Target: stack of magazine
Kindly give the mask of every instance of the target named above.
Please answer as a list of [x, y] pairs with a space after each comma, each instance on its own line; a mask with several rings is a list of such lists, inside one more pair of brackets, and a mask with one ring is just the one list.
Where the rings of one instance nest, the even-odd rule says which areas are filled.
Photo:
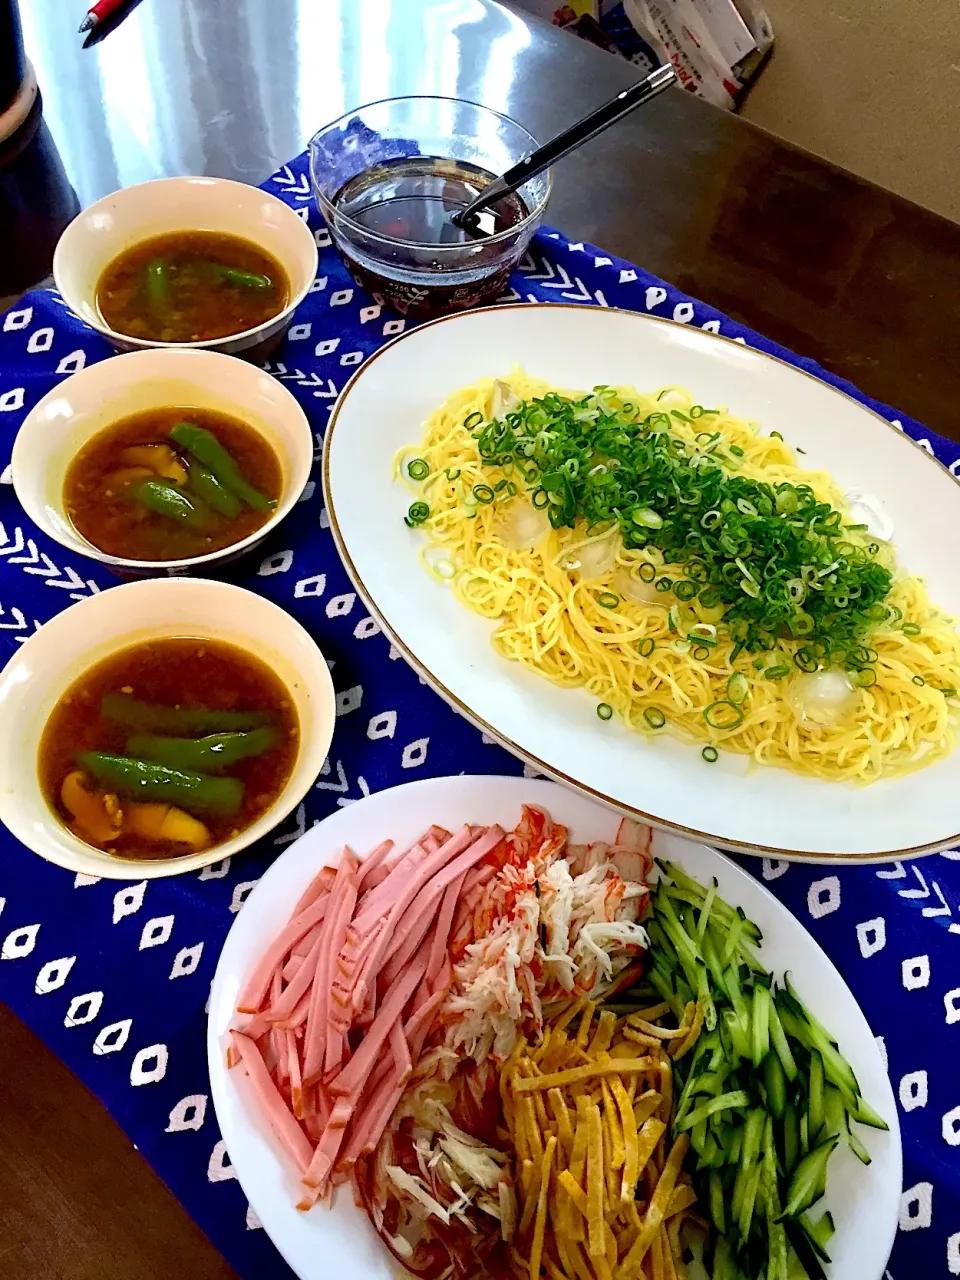
[[567, 0], [511, 0], [518, 7], [538, 15], [636, 63], [643, 70], [650, 70], [664, 62], [671, 62], [683, 88], [725, 109], [735, 109], [744, 88], [757, 74], [774, 41], [772, 26], [760, 0]]

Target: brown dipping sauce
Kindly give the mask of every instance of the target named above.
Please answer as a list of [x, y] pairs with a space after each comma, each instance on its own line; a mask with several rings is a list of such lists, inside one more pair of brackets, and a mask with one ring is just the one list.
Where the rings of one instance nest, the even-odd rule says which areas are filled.
[[238, 543], [261, 527], [272, 515], [274, 510], [255, 510], [245, 504], [233, 519], [209, 509], [206, 529], [196, 529], [151, 510], [131, 498], [125, 484], [134, 471], [143, 471], [123, 456], [125, 450], [144, 445], [164, 444], [179, 452], [168, 436], [174, 424], [186, 420], [213, 433], [237, 464], [246, 480], [275, 502], [281, 497], [282, 471], [277, 454], [258, 431], [242, 421], [214, 410], [175, 406], [141, 412], [109, 426], [90, 439], [71, 462], [64, 479], [63, 496], [64, 509], [79, 533], [101, 551], [125, 559], [160, 562], [198, 557]]
[[96, 286], [96, 303], [103, 319], [115, 332], [153, 342], [195, 342], [235, 335], [263, 324], [283, 311], [290, 298], [290, 283], [280, 263], [262, 248], [238, 236], [212, 231], [178, 231], [150, 238], [124, 250], [105, 267]]
[[[139, 729], [115, 723], [100, 713], [103, 695], [124, 692], [141, 702], [169, 707], [261, 712], [277, 733], [276, 744], [261, 755], [238, 761], [218, 775], [237, 778], [245, 785], [241, 807], [235, 815], [224, 818], [201, 812], [196, 815], [210, 832], [206, 849], [227, 841], [251, 825], [275, 802], [290, 776], [298, 755], [300, 735], [298, 714], [285, 684], [257, 657], [229, 643], [205, 639], [170, 638], [144, 642], [111, 655], [82, 674], [61, 697], [45, 725], [38, 752], [38, 772], [43, 793], [56, 816], [82, 840], [122, 857], [150, 859], [192, 854], [195, 849], [173, 841], [148, 839], [123, 833], [108, 842], [98, 842], [79, 827], [60, 797], [65, 777], [77, 769], [76, 754], [90, 750], [125, 756], [127, 743]], [[88, 778], [85, 786], [96, 794], [111, 793], [111, 785]], [[131, 804], [130, 797], [117, 793], [120, 809]], [[197, 731], [177, 736], [204, 736]]]

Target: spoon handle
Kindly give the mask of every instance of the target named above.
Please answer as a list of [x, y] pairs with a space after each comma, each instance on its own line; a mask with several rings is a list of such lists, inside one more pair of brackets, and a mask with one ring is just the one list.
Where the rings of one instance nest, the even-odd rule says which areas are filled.
[[492, 204], [509, 192], [516, 190], [526, 182], [640, 106], [652, 99], [676, 81], [676, 75], [671, 65], [663, 65], [638, 82], [622, 92], [528, 155], [484, 188], [470, 204], [456, 215], [456, 220], [460, 222]]

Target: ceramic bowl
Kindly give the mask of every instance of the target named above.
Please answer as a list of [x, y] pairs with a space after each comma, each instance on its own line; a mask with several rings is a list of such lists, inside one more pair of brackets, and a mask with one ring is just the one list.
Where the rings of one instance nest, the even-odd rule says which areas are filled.
[[[70, 550], [109, 565], [124, 576], [189, 572], [233, 560], [262, 541], [295, 506], [307, 483], [313, 459], [314, 439], [307, 418], [295, 398], [281, 383], [257, 367], [214, 352], [167, 349], [132, 353], [94, 364], [67, 379], [36, 404], [17, 433], [12, 454], [12, 476], [16, 494], [31, 520], [44, 532]], [[240, 419], [257, 429], [273, 447], [280, 461], [283, 479], [279, 503], [268, 521], [242, 541], [204, 555], [172, 561], [146, 561], [112, 556], [98, 549], [75, 529], [63, 505], [64, 476], [75, 455], [92, 436], [116, 421], [141, 411], [170, 406], [215, 409]]]
[[[167, 578], [124, 584], [79, 602], [50, 620], [23, 645], [0, 674], [0, 819], [23, 844], [42, 857], [72, 871], [112, 879], [157, 878], [196, 870], [239, 852], [268, 833], [293, 810], [311, 787], [326, 758], [335, 723], [335, 696], [326, 661], [309, 634], [277, 605], [234, 585], [199, 579]], [[197, 853], [177, 858], [145, 860], [116, 857], [89, 845], [72, 834], [52, 811], [41, 789], [37, 768], [38, 747], [44, 726], [60, 697], [84, 670], [131, 644], [159, 638], [199, 636], [223, 640], [246, 650], [270, 666], [287, 687], [298, 711], [301, 733], [299, 756], [285, 787], [267, 813], [233, 839]]]
[[[129, 351], [153, 347], [209, 349], [262, 361], [281, 340], [295, 310], [309, 290], [317, 271], [318, 253], [313, 234], [296, 212], [274, 196], [245, 184], [218, 178], [187, 177], [162, 179], [124, 188], [105, 196], [79, 214], [62, 234], [54, 254], [53, 272], [57, 288], [71, 310], [110, 341], [118, 350]], [[164, 343], [135, 338], [113, 330], [104, 320], [96, 303], [96, 285], [103, 270], [120, 252], [134, 244], [157, 235], [184, 230], [206, 230], [232, 234], [253, 242], [274, 256], [284, 268], [290, 283], [290, 302], [282, 312], [258, 326], [233, 335], [190, 343]]]

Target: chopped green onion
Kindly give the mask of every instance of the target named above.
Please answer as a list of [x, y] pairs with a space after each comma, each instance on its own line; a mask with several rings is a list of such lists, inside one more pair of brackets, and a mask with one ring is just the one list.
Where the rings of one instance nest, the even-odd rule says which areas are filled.
[[903, 634], [909, 637], [915, 637], [921, 633], [921, 628], [918, 624], [910, 622], [904, 622], [902, 625], [901, 630]]
[[631, 518], [634, 524], [651, 529], [658, 529], [662, 527], [663, 523], [662, 517], [655, 511], [649, 508], [636, 509], [632, 514]]
[[742, 712], [736, 704], [728, 700], [717, 700], [710, 704], [703, 712], [703, 718], [710, 727], [718, 730], [725, 731], [738, 728], [743, 722], [744, 717]]
[[406, 523], [409, 527], [413, 527], [423, 523], [430, 516], [430, 509], [427, 503], [422, 501], [417, 501], [410, 506], [407, 514], [404, 518]]
[[473, 486], [473, 494], [477, 501], [484, 505], [487, 505], [493, 502], [495, 498], [495, 491], [488, 485], [480, 483]]
[[918, 675], [917, 675], [912, 678], [912, 683], [917, 686], [924, 686], [926, 682], [924, 678]]
[[785, 664], [777, 664], [767, 668], [764, 673], [765, 677], [772, 680], [779, 679], [790, 674], [791, 668]]
[[520, 403], [504, 417], [486, 423], [479, 412], [466, 418], [484, 465], [498, 469], [487, 486], [478, 486], [464, 502], [469, 509], [499, 492], [511, 495], [511, 475], [524, 482], [534, 507], [547, 513], [553, 529], [616, 529], [626, 551], [650, 553], [639, 567], [640, 579], [676, 596], [679, 603], [697, 598], [723, 628], [732, 652], [756, 655], [777, 650], [789, 640], [800, 640], [801, 658], [785, 653], [778, 664], [809, 671], [836, 664], [853, 673], [873, 663], [855, 655], [866, 646], [873, 627], [895, 617], [885, 604], [892, 582], [891, 572], [877, 558], [879, 542], [865, 547], [850, 541], [843, 513], [818, 498], [809, 484], [755, 480], [733, 468], [733, 459], [747, 455], [744, 447], [725, 440], [721, 431], [698, 431], [692, 441], [678, 434], [680, 423], [696, 423], [712, 411], [697, 405], [681, 412], [666, 405], [639, 422], [636, 406], [623, 403], [610, 388], [599, 388], [575, 398], [552, 392]]
[[945, 696], [943, 697], [955, 697], [957, 694], [957, 689], [954, 687], [947, 687], [939, 691]]
[[749, 691], [749, 682], [744, 674], [738, 671], [733, 673], [728, 680], [727, 689], [727, 697], [730, 702], [737, 705], [744, 701]]
[[606, 721], [610, 720], [613, 715], [613, 709], [608, 703], [602, 702], [598, 704], [596, 709], [597, 715], [601, 720]]
[[660, 729], [666, 724], [666, 718], [664, 714], [659, 708], [653, 707], [649, 707], [644, 710], [644, 718], [649, 726], [653, 729]]
[[770, 438], [776, 439], [782, 441], [784, 440], [782, 434], [777, 431], [771, 431], [770, 434]]
[[478, 425], [483, 422], [483, 414], [478, 411], [474, 411], [464, 420], [463, 425], [466, 430], [471, 430]]
[[461, 471], [458, 467], [457, 469], [446, 468], [444, 473], [447, 480], [452, 482], [458, 479], [461, 475]]
[[872, 668], [866, 667], [855, 674], [855, 682], [859, 687], [868, 688], [876, 684], [877, 680], [876, 673]]
[[407, 466], [408, 474], [412, 480], [420, 482], [428, 476], [430, 471], [429, 464], [422, 458], [417, 457], [410, 461]]
[[642, 657], [648, 657], [653, 653], [656, 646], [655, 640], [651, 637], [646, 637], [639, 643], [638, 650]]
[[694, 644], [691, 650], [691, 656], [697, 661], [705, 661], [711, 656], [711, 650], [706, 645], [702, 644]]
[[707, 745], [702, 750], [701, 755], [705, 762], [712, 763], [718, 762], [719, 754], [716, 748], [711, 745]]
[[620, 603], [620, 598], [617, 594], [610, 592], [602, 592], [597, 598], [597, 603], [602, 607], [608, 609], [615, 609]]

